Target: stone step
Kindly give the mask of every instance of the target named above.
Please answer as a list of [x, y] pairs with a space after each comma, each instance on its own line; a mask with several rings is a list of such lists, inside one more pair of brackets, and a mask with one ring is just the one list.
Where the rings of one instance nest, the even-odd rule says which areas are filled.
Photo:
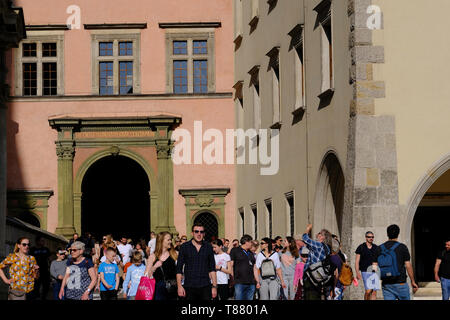
[[434, 288], [441, 289], [441, 284], [434, 281], [435, 282], [419, 282], [418, 284], [419, 288]]
[[424, 296], [441, 296], [441, 290], [425, 290], [419, 289], [415, 294], [415, 296], [419, 297]]

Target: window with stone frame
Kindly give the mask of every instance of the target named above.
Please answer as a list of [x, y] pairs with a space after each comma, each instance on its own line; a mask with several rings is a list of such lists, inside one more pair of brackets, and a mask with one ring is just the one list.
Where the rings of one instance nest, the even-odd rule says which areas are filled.
[[320, 26], [321, 47], [322, 85], [321, 84], [322, 93], [326, 91], [334, 88], [334, 76], [333, 45], [332, 22], [332, 4], [331, 0], [322, 0], [314, 9], [317, 13], [316, 26]]
[[280, 47], [274, 47], [265, 55], [269, 57], [268, 72], [272, 73], [271, 74], [272, 82], [272, 127], [277, 129], [281, 125], [281, 121], [280, 98], [281, 97], [280, 90], [280, 72], [279, 53]]
[[19, 43], [19, 47], [15, 52], [15, 88], [14, 92], [15, 96], [27, 96], [31, 97], [64, 95], [63, 73], [64, 67], [64, 34], [49, 35], [42, 31], [28, 31], [28, 38]]
[[267, 199], [263, 202], [265, 202], [266, 216], [266, 235], [270, 238], [272, 238], [273, 230], [273, 224], [272, 205], [272, 199]]
[[289, 50], [293, 51], [295, 66], [295, 102], [294, 111], [300, 108], [305, 107], [306, 103], [305, 92], [305, 76], [304, 53], [304, 25], [298, 24], [288, 33], [291, 39]]
[[97, 95], [127, 95], [140, 93], [140, 33], [119, 33], [115, 34], [107, 33], [103, 31], [98, 33], [94, 32], [91, 36], [92, 46], [92, 94]]
[[251, 205], [252, 216], [253, 232], [253, 237], [254, 239], [258, 239], [258, 214], [257, 205], [256, 203]]
[[215, 89], [214, 30], [187, 33], [182, 30], [166, 30], [166, 47], [167, 75], [166, 90], [168, 93], [181, 94], [186, 94], [190, 93], [199, 94], [204, 94], [215, 91]]
[[250, 75], [250, 87], [252, 88], [253, 94], [253, 121], [254, 129], [258, 131], [261, 127], [261, 110], [260, 89], [259, 72], [260, 66], [256, 65], [248, 72]]
[[295, 218], [294, 197], [294, 193], [295, 192], [291, 191], [287, 193], [285, 193], [286, 204], [287, 230], [291, 237], [292, 236], [293, 236], [295, 232]]
[[238, 209], [239, 215], [239, 222], [240, 226], [241, 236], [245, 234], [245, 224], [244, 207], [243, 209], [242, 207]]

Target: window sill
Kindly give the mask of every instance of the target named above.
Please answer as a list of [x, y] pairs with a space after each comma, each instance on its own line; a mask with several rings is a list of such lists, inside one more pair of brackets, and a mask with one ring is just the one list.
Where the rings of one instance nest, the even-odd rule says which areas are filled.
[[319, 110], [331, 104], [332, 99], [334, 95], [335, 90], [334, 88], [330, 88], [318, 95], [318, 97], [320, 100], [319, 106], [318, 108]]

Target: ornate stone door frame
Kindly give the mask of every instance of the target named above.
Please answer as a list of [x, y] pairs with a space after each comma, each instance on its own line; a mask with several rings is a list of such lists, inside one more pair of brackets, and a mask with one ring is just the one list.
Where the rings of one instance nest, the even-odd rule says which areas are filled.
[[[91, 164], [104, 157], [112, 155], [121, 155], [131, 158], [140, 164], [147, 174], [150, 182], [151, 214], [151, 229], [156, 232], [165, 231], [175, 233], [173, 210], [173, 167], [171, 159], [171, 152], [173, 145], [171, 138], [172, 131], [182, 122], [180, 117], [170, 115], [118, 115], [94, 117], [71, 115], [63, 115], [49, 118], [49, 125], [58, 132], [58, 138], [55, 142], [58, 159], [58, 226], [55, 232], [69, 238], [76, 232], [81, 232], [81, 184], [84, 176]], [[143, 156], [131, 149], [131, 147], [143, 147], [156, 148], [157, 162], [157, 173]], [[76, 153], [81, 148], [94, 148], [101, 149], [88, 156], [83, 162], [75, 176], [73, 170], [73, 164]]]
[[212, 189], [180, 189], [178, 193], [185, 198], [186, 214], [186, 233], [190, 234], [193, 222], [198, 215], [204, 212], [208, 212], [214, 215], [218, 222], [218, 228], [219, 238], [225, 237], [225, 196], [230, 192], [230, 188], [216, 188]]

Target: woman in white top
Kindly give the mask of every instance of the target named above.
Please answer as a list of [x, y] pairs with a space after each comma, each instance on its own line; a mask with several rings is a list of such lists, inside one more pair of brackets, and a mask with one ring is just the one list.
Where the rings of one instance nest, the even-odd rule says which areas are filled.
[[211, 242], [215, 255], [216, 268], [218, 289], [217, 290], [217, 300], [228, 300], [229, 294], [229, 287], [228, 285], [229, 275], [232, 274], [231, 260], [229, 255], [223, 251], [223, 244], [222, 240], [218, 239]]
[[255, 278], [259, 279], [256, 288], [259, 289], [260, 300], [278, 300], [280, 288], [280, 283], [283, 288], [286, 288], [286, 284], [284, 283], [280, 260], [279, 255], [272, 249], [272, 240], [268, 238], [263, 238], [260, 243], [261, 252], [257, 256], [254, 270], [255, 274]]

